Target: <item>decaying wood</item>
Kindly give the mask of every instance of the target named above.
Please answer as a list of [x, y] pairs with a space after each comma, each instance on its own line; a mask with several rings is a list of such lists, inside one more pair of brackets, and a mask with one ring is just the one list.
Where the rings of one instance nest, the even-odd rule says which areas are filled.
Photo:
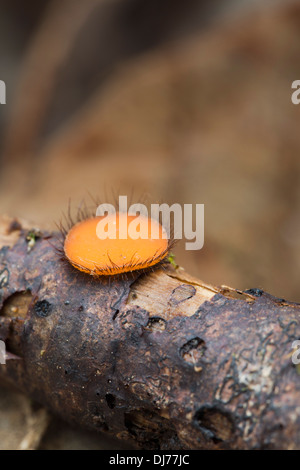
[[122, 280], [96, 280], [75, 270], [58, 257], [52, 245], [55, 241], [53, 235], [36, 232], [35, 238], [16, 221], [1, 219], [0, 284], [1, 290], [0, 339], [5, 340], [8, 353], [18, 357], [0, 366], [1, 380], [12, 383], [67, 421], [92, 429], [104, 431], [123, 439], [134, 439], [142, 448], [163, 449], [207, 449], [300, 448], [300, 379], [297, 368], [291, 361], [292, 342], [300, 337], [299, 321], [300, 305], [276, 298], [258, 289], [242, 292], [226, 287], [215, 288], [189, 276], [181, 269], [171, 268]]

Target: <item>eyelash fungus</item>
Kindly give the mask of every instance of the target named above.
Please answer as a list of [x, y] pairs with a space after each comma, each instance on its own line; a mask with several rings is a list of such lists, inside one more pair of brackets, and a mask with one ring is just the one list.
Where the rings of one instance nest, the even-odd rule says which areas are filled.
[[[68, 214], [65, 218], [65, 226], [61, 222], [58, 227], [63, 236], [62, 244], [58, 251], [60, 255], [76, 269], [95, 277], [108, 276], [126, 276], [131, 273], [137, 273], [164, 267], [169, 261], [170, 250], [174, 243], [173, 237], [168, 237], [166, 230], [160, 223], [144, 215], [139, 215], [140, 232], [147, 230], [150, 234], [150, 227], [153, 223], [160, 235], [156, 240], [150, 237], [133, 239], [128, 232], [129, 225], [137, 217], [123, 212], [117, 212], [106, 216], [106, 221], [112, 228], [113, 222], [110, 218], [114, 218], [114, 234], [109, 228], [106, 239], [100, 239], [97, 235], [97, 226], [104, 216], [95, 216], [85, 205], [84, 209], [78, 209], [76, 220], [74, 221], [69, 207]], [[120, 224], [127, 224], [127, 233], [124, 239], [118, 237]]]

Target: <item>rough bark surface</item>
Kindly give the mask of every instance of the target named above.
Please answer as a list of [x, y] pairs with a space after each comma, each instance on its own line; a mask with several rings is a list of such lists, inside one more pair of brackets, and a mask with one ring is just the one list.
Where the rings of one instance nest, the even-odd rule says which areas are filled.
[[291, 360], [292, 342], [300, 337], [299, 319], [300, 305], [276, 298], [258, 289], [242, 292], [225, 287], [215, 288], [189, 276], [181, 269], [170, 269], [123, 280], [96, 280], [75, 270], [65, 261], [60, 259], [49, 242], [54, 243], [53, 235], [36, 232], [28, 237], [28, 228], [22, 228], [18, 222], [2, 219], [0, 242], [0, 339], [4, 340], [11, 359], [0, 367], [0, 379], [13, 383], [36, 400], [66, 420], [88, 428], [104, 431], [123, 439], [134, 439], [142, 448], [159, 449], [213, 449], [300, 448], [300, 372]]

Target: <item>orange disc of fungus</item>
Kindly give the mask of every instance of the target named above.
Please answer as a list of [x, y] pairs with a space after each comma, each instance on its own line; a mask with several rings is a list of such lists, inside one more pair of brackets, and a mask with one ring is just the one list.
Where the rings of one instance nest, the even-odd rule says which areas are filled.
[[[125, 213], [118, 213], [110, 215], [93, 217], [77, 223], [70, 229], [65, 238], [64, 247], [65, 256], [72, 265], [81, 271], [94, 275], [114, 275], [131, 272], [137, 270], [144, 270], [157, 264], [165, 258], [169, 250], [169, 240], [165, 229], [156, 221], [145, 216], [138, 216], [139, 225], [140, 232], [150, 234], [145, 238], [131, 238], [129, 228], [131, 223], [137, 216], [132, 216]], [[105, 232], [107, 238], [103, 239], [98, 237], [97, 232], [97, 227], [99, 223], [105, 216], [107, 229]], [[151, 228], [156, 227], [156, 237], [151, 239]], [[120, 225], [122, 222], [123, 238], [120, 237]]]

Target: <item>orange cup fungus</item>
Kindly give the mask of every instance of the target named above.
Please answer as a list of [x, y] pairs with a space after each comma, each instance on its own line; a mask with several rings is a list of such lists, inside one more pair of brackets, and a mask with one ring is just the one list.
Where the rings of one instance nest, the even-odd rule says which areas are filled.
[[[156, 266], [167, 258], [170, 247], [170, 241], [164, 228], [160, 223], [146, 216], [132, 216], [125, 213], [119, 212], [102, 216], [90, 217], [75, 224], [66, 235], [64, 243], [64, 252], [67, 259], [75, 268], [86, 273], [97, 276], [106, 276], [117, 275], [138, 270], [144, 270]], [[99, 229], [102, 235], [105, 231], [105, 237], [99, 237]], [[140, 237], [134, 236], [139, 231]]]

